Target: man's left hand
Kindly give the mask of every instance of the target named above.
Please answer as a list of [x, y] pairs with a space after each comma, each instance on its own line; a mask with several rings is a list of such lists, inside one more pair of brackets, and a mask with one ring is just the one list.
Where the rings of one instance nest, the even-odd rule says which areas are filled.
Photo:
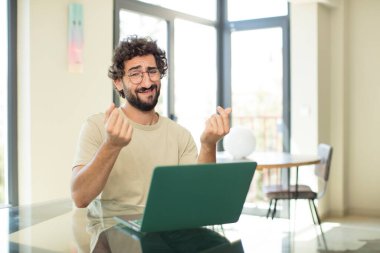
[[200, 140], [202, 145], [210, 146], [212, 145], [214, 146], [221, 139], [227, 134], [229, 133], [230, 129], [230, 124], [229, 115], [233, 109], [229, 108], [224, 109], [218, 105], [217, 109], [217, 113], [211, 116], [206, 122], [206, 126], [204, 131], [201, 136]]

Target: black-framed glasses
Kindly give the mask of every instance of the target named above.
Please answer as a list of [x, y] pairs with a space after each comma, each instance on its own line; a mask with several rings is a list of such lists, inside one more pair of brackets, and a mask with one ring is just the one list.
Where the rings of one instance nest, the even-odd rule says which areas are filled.
[[134, 84], [139, 84], [143, 81], [144, 75], [144, 73], [147, 73], [149, 77], [150, 80], [154, 82], [160, 80], [161, 76], [159, 70], [156, 68], [151, 68], [153, 69], [149, 69], [146, 71], [142, 71], [134, 70], [128, 73], [127, 75], [130, 81]]

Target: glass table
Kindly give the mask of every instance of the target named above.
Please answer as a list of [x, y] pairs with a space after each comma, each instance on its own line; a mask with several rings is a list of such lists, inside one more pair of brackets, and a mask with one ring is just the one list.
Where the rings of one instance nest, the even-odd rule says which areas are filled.
[[79, 209], [74, 207], [71, 200], [60, 200], [47, 203], [17, 207], [0, 209], [1, 226], [0, 231], [0, 252], [129, 252], [133, 253], [142, 252], [163, 252], [167, 253], [174, 252], [240, 253], [244, 251], [238, 232], [233, 229], [233, 224], [228, 224], [229, 231], [225, 231], [222, 226], [196, 228], [183, 230], [149, 233], [144, 234], [136, 232], [125, 226], [116, 222], [113, 217], [119, 215], [128, 215], [135, 216], [142, 213], [142, 208], [118, 204], [113, 202], [97, 201], [93, 202], [89, 208]]

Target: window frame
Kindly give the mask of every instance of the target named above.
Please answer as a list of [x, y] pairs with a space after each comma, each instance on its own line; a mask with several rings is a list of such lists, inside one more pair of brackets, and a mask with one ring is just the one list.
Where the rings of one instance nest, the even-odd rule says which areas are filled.
[[17, 109], [17, 95], [18, 91], [17, 86], [17, 1], [7, 0], [7, 18], [8, 22], [7, 26], [8, 52], [8, 70], [7, 95], [8, 99], [7, 104], [7, 130], [8, 132], [7, 151], [8, 166], [5, 168], [8, 172], [8, 203], [12, 206], [16, 206], [19, 204], [18, 185], [18, 147], [17, 116], [18, 118]]
[[[283, 83], [283, 120], [284, 124], [283, 141], [283, 152], [290, 152], [291, 124], [290, 126], [291, 118], [290, 109], [291, 105], [290, 88], [290, 27], [289, 14], [286, 16], [282, 16], [249, 20], [233, 21], [228, 22], [229, 26], [229, 39], [231, 39], [231, 33], [237, 31], [246, 31], [251, 30], [273, 28], [278, 27], [282, 28], [283, 34]], [[290, 202], [282, 202], [283, 210], [278, 213], [279, 217], [285, 218], [290, 217]], [[281, 177], [281, 184], [286, 185], [290, 180], [290, 173], [289, 169], [285, 168], [280, 171]], [[228, 98], [231, 102], [231, 78], [230, 83]], [[231, 52], [231, 40], [226, 44], [229, 45], [229, 52]], [[223, 94], [219, 95], [223, 97]], [[289, 10], [289, 3], [288, 8]]]
[[[290, 116], [291, 118], [290, 111], [290, 69], [290, 31], [289, 16], [279, 16], [277, 17], [265, 18], [249, 20], [237, 21], [233, 21], [229, 22], [230, 36], [232, 32], [239, 31], [243, 31], [261, 29], [274, 28], [278, 27], [282, 28], [283, 34], [283, 76], [283, 119], [285, 132], [283, 134], [283, 152], [290, 152]], [[229, 49], [231, 52], [231, 47]]]
[[[231, 32], [236, 31], [281, 27], [283, 30], [283, 121], [285, 126], [283, 136], [283, 151], [290, 152], [290, 139], [291, 135], [290, 94], [290, 28], [289, 10], [287, 16], [283, 16], [237, 21], [228, 21], [228, 0], [217, 0], [217, 17], [216, 21], [212, 21], [205, 19], [147, 3], [134, 0], [114, 0], [114, 48], [119, 42], [119, 13], [120, 9], [125, 9], [136, 12], [161, 18], [167, 20], [168, 30], [168, 50], [167, 54], [168, 62], [174, 62], [174, 22], [175, 18], [179, 18], [193, 22], [206, 25], [215, 26], [217, 33], [217, 43], [216, 47], [217, 53], [217, 83], [216, 98], [217, 104], [226, 107], [230, 107], [232, 103], [231, 99], [232, 95], [231, 88]], [[168, 114], [171, 119], [175, 120], [174, 95], [175, 84], [174, 75], [174, 65], [169, 63], [168, 86]], [[288, 182], [291, 177], [286, 169], [281, 172], [281, 180]], [[284, 204], [284, 210], [281, 214], [281, 217], [289, 217], [289, 204]], [[114, 90], [113, 99], [115, 104], [120, 105], [119, 95]], [[218, 151], [223, 150], [223, 144], [221, 140], [218, 144]]]
[[[225, 107], [231, 107], [231, 31], [256, 29], [274, 27], [281, 27], [283, 30], [283, 64], [284, 68], [283, 83], [283, 121], [285, 125], [284, 140], [283, 147], [284, 151], [290, 151], [290, 47], [289, 14], [285, 16], [257, 19], [238, 21], [228, 21], [227, 9], [228, 5], [227, 0], [217, 0], [217, 20], [213, 21], [147, 3], [135, 0], [114, 0], [114, 48], [119, 42], [119, 13], [120, 9], [125, 9], [161, 18], [167, 20], [168, 30], [168, 50], [167, 54], [169, 62], [174, 62], [174, 19], [179, 18], [198, 23], [215, 27], [217, 31], [217, 83], [216, 100], [218, 105]], [[168, 78], [168, 114], [170, 118], [175, 120], [174, 95], [175, 84], [174, 75], [174, 65], [169, 63]], [[112, 97], [116, 105], [120, 104], [119, 96], [115, 90]], [[218, 144], [218, 150], [223, 150], [223, 145], [221, 141]]]

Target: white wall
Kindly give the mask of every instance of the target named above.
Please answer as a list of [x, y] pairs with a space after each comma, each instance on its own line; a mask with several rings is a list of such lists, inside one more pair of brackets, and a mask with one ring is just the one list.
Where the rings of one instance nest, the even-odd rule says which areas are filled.
[[347, 128], [347, 114], [346, 103], [347, 91], [346, 64], [347, 53], [346, 48], [346, 33], [347, 27], [345, 26], [346, 10], [344, 3], [340, 0], [335, 8], [330, 8], [330, 19], [331, 23], [330, 36], [330, 57], [331, 79], [330, 100], [331, 104], [330, 113], [330, 125], [331, 129], [330, 134], [331, 143], [334, 148], [332, 170], [330, 176], [330, 182], [328, 188], [328, 193], [323, 201], [328, 207], [325, 208], [326, 212], [333, 216], [341, 216], [345, 215], [346, 209], [346, 181], [347, 177], [346, 160], [346, 149], [348, 143]]
[[[352, 214], [380, 216], [380, 203], [379, 199], [380, 187], [377, 181], [380, 177], [380, 163], [378, 143], [380, 139], [380, 114], [376, 111], [380, 106], [380, 77], [377, 73], [380, 65], [380, 35], [378, 27], [380, 20], [380, 0], [333, 0], [325, 1], [306, 0], [304, 1], [293, 1], [291, 6], [292, 80], [292, 141], [298, 150], [309, 151], [314, 143], [324, 142], [331, 143], [334, 147], [332, 170], [327, 194], [320, 204], [320, 208], [323, 214], [337, 216]], [[300, 114], [304, 105], [304, 101], [308, 101], [311, 108], [309, 117], [310, 123], [305, 123], [305, 115]], [[300, 89], [310, 91], [302, 94]], [[306, 136], [312, 139], [307, 141], [303, 140]]]
[[32, 203], [70, 197], [70, 187], [71, 165], [81, 124], [88, 115], [105, 110], [112, 101], [112, 85], [107, 76], [107, 69], [111, 62], [113, 34], [113, 6], [112, 1], [97, 0], [81, 0], [75, 2], [83, 4], [84, 12], [84, 67], [83, 73], [69, 73], [67, 56], [68, 40], [68, 4], [74, 2], [69, 0], [50, 1], [40, 0], [20, 0], [18, 6], [18, 45], [19, 55], [18, 59], [19, 115], [19, 190], [20, 204]]
[[293, 4], [291, 11], [291, 23], [290, 27], [291, 35], [291, 123], [291, 144], [292, 152], [297, 153], [315, 153], [318, 142], [318, 98], [316, 95], [318, 91], [318, 38], [317, 30], [318, 26], [317, 11], [317, 3], [310, 4]]
[[379, 28], [380, 20], [380, 1], [376, 0], [349, 0], [347, 4], [347, 45], [348, 57], [347, 61], [348, 97], [347, 105], [348, 119], [347, 130], [348, 134], [347, 159], [347, 205], [350, 213], [361, 213], [380, 216], [380, 186], [379, 182], [380, 176], [380, 149], [379, 145], [380, 137], [380, 60], [380, 32]]

